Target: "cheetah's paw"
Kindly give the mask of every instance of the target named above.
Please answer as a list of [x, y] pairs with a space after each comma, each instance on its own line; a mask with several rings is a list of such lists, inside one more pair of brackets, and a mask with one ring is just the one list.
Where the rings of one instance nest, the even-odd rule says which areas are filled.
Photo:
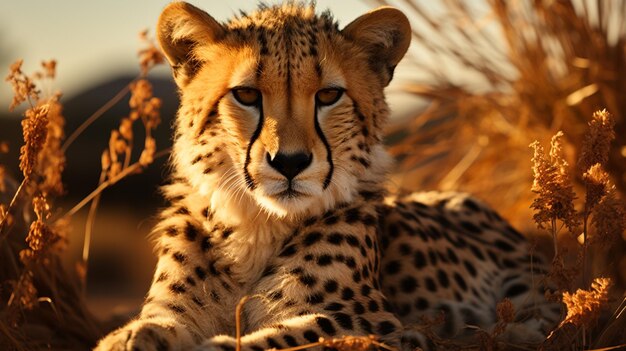
[[136, 350], [147, 351], [178, 350], [184, 348], [184, 338], [181, 338], [182, 335], [176, 335], [180, 331], [173, 327], [167, 327], [148, 321], [137, 320], [111, 333], [99, 342], [94, 351], [125, 351]]

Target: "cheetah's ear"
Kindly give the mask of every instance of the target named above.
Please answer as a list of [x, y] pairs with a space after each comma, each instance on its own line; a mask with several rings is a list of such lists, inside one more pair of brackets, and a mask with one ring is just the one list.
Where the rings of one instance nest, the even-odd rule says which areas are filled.
[[393, 71], [408, 49], [411, 38], [411, 29], [410, 24], [407, 18], [400, 10], [390, 7], [380, 7], [361, 16], [346, 26], [342, 32], [347, 38], [354, 41], [365, 49], [370, 55], [370, 63], [374, 69], [386, 76], [385, 86], [389, 83], [393, 76]]
[[157, 27], [157, 35], [160, 46], [172, 67], [175, 80], [179, 86], [185, 86], [194, 76], [202, 64], [195, 58], [194, 49], [199, 44], [208, 44], [218, 41], [225, 33], [224, 27], [207, 13], [185, 2], [174, 2], [165, 7], [158, 20]]

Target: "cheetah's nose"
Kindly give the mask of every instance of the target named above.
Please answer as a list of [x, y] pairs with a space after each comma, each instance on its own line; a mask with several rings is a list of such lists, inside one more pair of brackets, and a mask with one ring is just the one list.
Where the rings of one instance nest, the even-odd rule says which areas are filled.
[[290, 181], [294, 178], [311, 164], [313, 155], [312, 154], [298, 153], [288, 154], [278, 153], [273, 159], [268, 152], [266, 156], [269, 165], [283, 175]]

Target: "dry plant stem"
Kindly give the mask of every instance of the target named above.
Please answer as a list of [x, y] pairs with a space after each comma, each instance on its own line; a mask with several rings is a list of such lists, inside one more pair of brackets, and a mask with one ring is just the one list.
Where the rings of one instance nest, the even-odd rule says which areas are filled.
[[247, 295], [241, 298], [235, 309], [236, 333], [236, 351], [241, 351], [241, 318], [242, 310], [245, 304], [249, 299], [254, 298], [263, 298], [262, 295], [257, 294], [250, 296]]
[[123, 166], [123, 168], [127, 168], [130, 164], [132, 151], [132, 140], [130, 140], [126, 149], [125, 160]]
[[249, 298], [249, 296], [244, 296], [239, 302], [236, 307], [236, 351], [241, 351], [241, 314], [243, 307], [245, 303]]
[[30, 178], [29, 177], [25, 177], [22, 181], [15, 193], [9, 205], [6, 210], [7, 215], [5, 216], [4, 217], [0, 223], [0, 241], [2, 241], [5, 237], [2, 233], [5, 224], [8, 219], [9, 215], [10, 212], [22, 191], [24, 187], [28, 182]]
[[[83, 289], [87, 288], [86, 287], [86, 280], [88, 269], [88, 264], [87, 266], [89, 255], [91, 238], [92, 236], [94, 222], [101, 195], [102, 194], [98, 194], [91, 203], [85, 227], [85, 235], [83, 248], [82, 255], [82, 262], [84, 271], [82, 284]], [[101, 184], [105, 181], [106, 177], [106, 172], [102, 170], [99, 181], [99, 184]]]
[[[237, 305], [235, 310], [236, 316], [235, 315], [236, 329], [236, 346], [235, 351], [241, 351], [241, 318], [242, 310], [246, 302], [251, 298], [262, 298], [262, 295], [253, 295], [251, 296], [246, 296], [242, 297]], [[341, 338], [335, 339], [325, 340], [324, 338], [320, 338], [318, 342], [287, 348], [280, 349], [277, 351], [295, 351], [307, 349], [320, 346], [328, 346], [328, 344], [333, 344], [342, 340]], [[375, 340], [369, 340], [368, 342], [380, 349], [383, 349], [395, 351], [396, 349]]]
[[558, 258], [558, 245], [557, 230], [556, 225], [557, 227], [556, 218], [552, 218], [551, 225], [551, 232], [553, 240], [554, 250], [554, 257], [557, 258]]
[[584, 216], [583, 225], [583, 241], [582, 264], [582, 273], [583, 289], [587, 289], [589, 285], [588, 283], [587, 266], [587, 262], [588, 240], [588, 223], [589, 213], [590, 212], [586, 211]]
[[281, 349], [281, 351], [294, 351], [307, 349], [313, 347], [320, 346], [323, 344], [320, 342], [317, 342], [313, 343], [297, 346], [285, 349]]
[[[596, 339], [596, 341], [601, 341], [604, 337], [611, 326], [611, 325], [617, 321], [626, 310], [626, 297], [624, 297], [619, 305], [615, 310], [609, 319], [605, 327], [600, 334]], [[625, 345], [620, 345], [623, 346]]]
[[[70, 210], [61, 217], [72, 216], [88, 203], [91, 201], [103, 191], [110, 186], [114, 184], [123, 178], [143, 168], [139, 162], [136, 162], [131, 165], [122, 171], [117, 175], [113, 178], [106, 181], [100, 184], [95, 190], [82, 200]], [[168, 148], [155, 153], [154, 158], [155, 159], [162, 157], [169, 154], [171, 150]]]
[[626, 348], [626, 344], [622, 344], [620, 345], [614, 346], [602, 348], [596, 349], [590, 349], [586, 351], [603, 351], [620, 350], [624, 350], [622, 349]]
[[[583, 231], [582, 266], [582, 275], [583, 289], [587, 289], [589, 286], [588, 282], [587, 267], [587, 262], [588, 240], [588, 220], [590, 211], [586, 209], [584, 214], [583, 223]], [[582, 343], [583, 349], [587, 344], [587, 330], [584, 324], [581, 329], [582, 337]]]
[[[280, 349], [277, 351], [294, 351], [303, 350], [311, 348], [320, 346], [324, 346], [327, 342], [324, 338], [320, 338], [320, 341], [313, 343], [287, 348]], [[395, 351], [396, 349], [394, 348], [374, 340], [370, 340], [371, 344], [379, 348]], [[340, 339], [330, 339], [333, 340], [342, 340]]]
[[115, 105], [128, 93], [130, 89], [130, 85], [137, 81], [140, 78], [136, 78], [127, 85], [121, 90], [111, 99], [96, 111], [75, 130], [72, 133], [65, 141], [61, 149], [64, 154], [69, 147], [81, 133], [100, 117], [107, 111]]
[[16, 339], [15, 331], [14, 329], [7, 325], [5, 321], [0, 321], [0, 336], [6, 338], [5, 340], [9, 341], [11, 346], [16, 348], [16, 351], [26, 351], [27, 349], [22, 346], [24, 341], [17, 338]]

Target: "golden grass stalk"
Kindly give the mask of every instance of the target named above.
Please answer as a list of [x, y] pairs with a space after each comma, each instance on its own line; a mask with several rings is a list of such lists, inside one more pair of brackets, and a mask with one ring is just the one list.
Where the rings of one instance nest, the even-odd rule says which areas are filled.
[[584, 326], [588, 328], [592, 327], [597, 321], [600, 314], [600, 309], [608, 302], [608, 291], [611, 281], [606, 278], [596, 278], [593, 282], [590, 290], [579, 289], [572, 294], [565, 292], [562, 297], [567, 309], [567, 314], [565, 318], [560, 324], [561, 326], [567, 323], [571, 323], [578, 327]]
[[550, 159], [547, 158], [542, 146], [536, 141], [529, 145], [534, 149], [533, 164], [533, 170], [534, 178], [531, 191], [537, 194], [537, 198], [533, 202], [530, 207], [535, 210], [534, 220], [539, 229], [546, 229], [545, 224], [550, 223], [551, 230], [555, 246], [555, 253], [558, 252], [556, 248], [558, 229], [555, 223], [559, 219], [572, 233], [580, 223], [574, 205], [574, 201], [576, 198], [567, 169], [568, 165], [564, 159], [562, 153], [562, 148], [560, 140], [563, 136], [563, 132], [559, 132], [552, 138], [550, 152]]
[[[587, 263], [590, 244], [603, 244], [598, 247], [613, 245], [622, 240], [621, 236], [626, 226], [625, 210], [607, 173], [601, 164], [606, 163], [613, 131], [610, 114], [605, 111], [599, 111], [594, 114], [584, 139], [581, 156], [578, 161], [578, 171], [585, 170], [581, 177], [585, 186], [585, 198], [581, 213], [577, 214], [574, 208], [575, 195], [571, 185], [565, 186], [556, 181], [560, 177], [568, 175], [567, 164], [562, 158], [562, 148], [558, 140], [564, 136], [560, 131], [552, 139], [549, 161], [538, 141], [531, 144], [535, 151], [533, 159], [533, 172], [535, 176], [532, 191], [539, 194], [531, 206], [536, 212], [533, 218], [540, 228], [545, 229], [544, 223], [551, 220], [551, 228], [555, 249], [555, 255], [549, 276], [562, 293], [562, 299], [568, 310], [566, 318], [546, 341], [542, 348], [551, 349], [561, 345], [568, 345], [579, 333], [582, 337], [581, 348], [590, 345], [589, 334], [592, 324], [597, 320], [598, 306], [607, 303], [609, 279], [595, 279], [589, 292]], [[558, 217], [564, 213], [571, 214], [576, 223], [582, 218], [583, 225], [581, 258], [582, 266], [582, 289], [572, 295], [566, 291], [572, 284], [576, 276], [576, 267], [568, 268], [564, 261], [564, 254], [558, 251], [559, 244], [555, 234], [557, 217], [562, 220], [572, 234], [577, 235], [576, 226], [567, 225], [567, 221]], [[589, 222], [591, 218], [595, 231], [590, 237]], [[563, 212], [564, 207], [571, 209]]]
[[587, 332], [596, 325], [602, 309], [606, 309], [608, 300], [609, 287], [611, 284], [611, 280], [606, 278], [595, 278], [589, 290], [579, 289], [574, 293], [563, 292], [562, 299], [566, 307], [567, 314], [563, 321], [549, 334], [544, 343], [544, 349], [561, 349], [569, 347], [578, 340], [579, 333], [582, 338], [581, 348], [588, 348]]

